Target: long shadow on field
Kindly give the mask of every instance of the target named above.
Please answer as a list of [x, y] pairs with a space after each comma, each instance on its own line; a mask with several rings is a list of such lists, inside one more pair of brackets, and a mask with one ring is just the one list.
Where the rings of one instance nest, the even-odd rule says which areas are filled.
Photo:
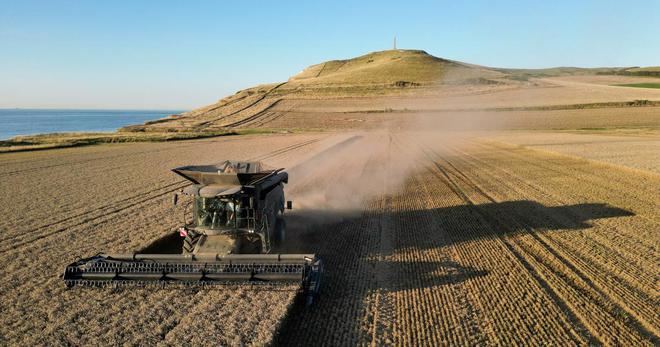
[[[324, 260], [325, 268], [321, 293], [316, 303], [310, 308], [297, 304], [286, 317], [275, 341], [275, 345], [308, 345], [320, 343], [354, 345], [369, 339], [365, 332], [366, 298], [377, 291], [400, 291], [453, 285], [489, 274], [489, 269], [477, 269], [451, 259], [445, 247], [473, 241], [510, 235], [543, 231], [568, 232], [591, 227], [588, 220], [635, 215], [629, 211], [599, 203], [549, 207], [534, 201], [522, 200], [475, 205], [471, 204], [417, 211], [352, 213], [344, 211], [314, 211], [306, 210], [287, 215], [287, 244], [276, 251], [290, 253], [316, 253]], [[416, 252], [433, 249], [442, 261], [432, 262], [415, 257]], [[392, 254], [411, 254], [406, 262], [378, 261]]]
[[[463, 205], [425, 210], [379, 213], [375, 212], [363, 213], [358, 211], [306, 210], [287, 215], [287, 239], [286, 244], [275, 250], [279, 253], [314, 253], [320, 250], [348, 244], [362, 232], [368, 232], [373, 237], [380, 237], [381, 229], [386, 222], [391, 224], [395, 251], [407, 247], [423, 248], [430, 247], [440, 247], [449, 242], [453, 243], [535, 231], [570, 230], [586, 229], [592, 226], [588, 221], [597, 219], [630, 216], [634, 216], [633, 212], [601, 203], [590, 203], [562, 206], [547, 207], [537, 202], [528, 200], [473, 205]], [[342, 236], [346, 227], [351, 228], [350, 234]], [[339, 254], [345, 254], [352, 248], [346, 248]]]

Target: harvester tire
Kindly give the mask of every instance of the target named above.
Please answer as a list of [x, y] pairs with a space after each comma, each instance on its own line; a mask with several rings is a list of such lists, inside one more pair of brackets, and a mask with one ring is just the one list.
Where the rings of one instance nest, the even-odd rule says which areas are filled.
[[280, 244], [284, 243], [286, 236], [286, 222], [282, 216], [278, 216], [276, 217], [275, 228], [275, 241], [279, 244]]
[[188, 231], [187, 235], [186, 236], [183, 241], [183, 252], [184, 254], [188, 254], [192, 253], [197, 243], [202, 235], [201, 233], [196, 233], [193, 231]]

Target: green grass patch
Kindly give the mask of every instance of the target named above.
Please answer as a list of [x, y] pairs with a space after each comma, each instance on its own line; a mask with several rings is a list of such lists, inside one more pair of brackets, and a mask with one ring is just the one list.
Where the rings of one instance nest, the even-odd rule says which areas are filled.
[[228, 136], [270, 134], [313, 132], [319, 132], [323, 129], [305, 129], [293, 128], [287, 129], [265, 128], [246, 128], [244, 129], [236, 129], [197, 131], [192, 131], [138, 132], [124, 131], [101, 133], [58, 133], [18, 136], [8, 140], [0, 141], [0, 153], [41, 150], [50, 149], [85, 146], [112, 143], [149, 142], [160, 142], [201, 139], [213, 137]]
[[22, 136], [18, 136], [8, 140], [0, 141], [0, 153], [5, 152], [27, 151], [34, 150], [84, 146], [108, 143], [149, 142], [157, 142], [187, 140], [221, 136], [239, 135], [239, 133], [229, 130], [221, 130], [219, 131], [197, 132], [119, 132], [97, 133], [58, 133], [34, 135]]
[[660, 83], [633, 83], [631, 84], [617, 84], [613, 86], [617, 86], [630, 87], [639, 88], [649, 88], [660, 89]]

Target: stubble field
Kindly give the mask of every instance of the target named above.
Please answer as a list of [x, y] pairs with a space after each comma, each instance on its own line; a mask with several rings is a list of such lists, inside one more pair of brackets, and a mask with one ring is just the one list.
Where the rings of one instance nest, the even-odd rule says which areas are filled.
[[4, 295], [0, 301], [3, 325], [0, 334], [1, 344], [42, 345], [120, 344], [139, 345], [178, 345], [182, 343], [201, 344], [210, 341], [232, 345], [270, 340], [295, 293], [295, 288], [261, 288], [257, 291], [244, 287], [210, 291], [133, 289], [109, 290], [82, 289], [66, 290], [58, 277], [66, 264], [82, 256], [89, 256], [101, 252], [120, 252], [135, 251], [166, 235], [182, 223], [182, 213], [171, 207], [171, 194], [187, 184], [170, 172], [170, 168], [189, 163], [213, 163], [227, 157], [261, 160], [287, 165], [293, 152], [299, 157], [316, 147], [323, 137], [302, 135], [289, 137], [237, 138], [170, 144], [115, 145], [8, 155], [2, 157], [2, 247], [0, 251], [3, 267], [1, 284]]
[[[658, 344], [657, 283], [660, 177], [657, 173], [476, 137], [450, 137], [442, 134], [393, 130], [344, 134], [279, 135], [234, 137], [173, 143], [112, 145], [4, 155], [0, 157], [2, 190], [2, 249], [0, 342], [4, 344], [41, 345], [93, 344], [176, 345], [211, 343], [226, 345], [311, 345], [322, 341], [332, 344], [438, 345], [443, 344], [586, 344], [651, 345]], [[307, 309], [297, 303], [295, 288], [239, 287], [209, 290], [153, 289], [65, 289], [58, 277], [64, 265], [78, 257], [102, 252], [139, 250], [171, 232], [181, 221], [181, 211], [171, 208], [171, 194], [185, 184], [167, 170], [178, 165], [212, 163], [227, 158], [262, 160], [273, 166], [290, 168], [291, 184], [286, 191], [296, 207], [289, 217], [289, 245], [279, 251], [315, 252], [326, 261], [325, 283], [316, 305]]]

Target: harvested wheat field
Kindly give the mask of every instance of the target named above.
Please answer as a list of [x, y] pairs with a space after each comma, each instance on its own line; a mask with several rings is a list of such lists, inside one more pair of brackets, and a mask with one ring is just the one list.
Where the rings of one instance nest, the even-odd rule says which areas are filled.
[[[316, 225], [302, 230], [299, 236], [327, 260], [326, 286], [315, 310], [293, 308], [277, 340], [284, 344], [294, 341], [304, 345], [320, 340], [335, 344], [393, 344], [397, 345], [484, 344], [590, 344], [651, 345], [657, 343], [658, 325], [657, 305], [658, 213], [660, 179], [657, 175], [504, 144], [459, 140], [442, 143], [436, 136], [424, 137], [419, 134], [396, 134], [391, 137], [391, 145], [415, 158], [415, 170], [402, 182], [399, 177], [377, 172], [396, 173], [397, 159], [379, 166], [377, 157], [365, 162], [364, 182], [379, 180], [380, 190], [359, 215], [347, 215], [337, 212], [337, 222]], [[327, 183], [329, 193], [341, 179]], [[301, 224], [309, 224], [309, 217], [301, 216]]]
[[490, 135], [485, 137], [493, 141], [505, 142], [533, 149], [549, 151], [586, 159], [609, 163], [634, 169], [644, 170], [660, 174], [660, 137], [655, 130], [621, 129], [617, 131], [606, 131], [602, 134], [586, 131], [574, 132], [553, 132], [543, 131], [529, 132], [525, 131], [507, 132], [501, 132], [496, 135]]
[[[628, 70], [566, 68], [530, 70], [488, 68], [430, 56], [425, 51], [391, 50], [311, 66], [284, 82], [248, 88], [206, 107], [125, 128], [107, 137], [183, 141], [154, 143], [109, 143], [90, 146], [19, 152], [13, 151], [45, 148], [26, 137], [0, 143], [6, 151], [0, 155], [1, 300], [0, 345], [406, 345], [650, 345], [659, 345], [660, 321], [658, 310], [660, 203], [660, 89], [619, 87], [615, 84], [653, 80], [645, 77], [617, 75]], [[173, 206], [172, 195], [190, 184], [169, 170], [177, 166], [218, 164], [226, 159], [260, 161], [273, 168], [286, 168], [290, 178], [285, 190], [295, 209], [286, 213], [286, 240], [271, 253], [314, 253], [325, 262], [322, 284], [314, 305], [306, 307], [298, 285], [254, 284], [175, 287], [66, 288], [60, 276], [68, 263], [100, 253], [154, 252], [167, 245], [168, 251], [181, 252], [181, 238], [174, 231], [187, 222], [182, 205]], [[191, 136], [235, 135], [193, 140]], [[101, 143], [97, 140], [68, 145]]]
[[498, 1], [340, 2], [274, 1], [254, 4], [237, 1], [21, 1], [0, 5], [0, 255], [0, 346], [432, 346], [660, 346], [660, 44], [660, 1]]
[[[294, 344], [309, 345], [322, 341], [332, 344], [438, 345], [443, 344], [585, 344], [654, 345], [658, 337], [657, 282], [660, 177], [655, 173], [472, 136], [459, 137], [409, 131], [380, 131], [333, 134], [246, 136], [169, 143], [121, 144], [2, 155], [2, 167], [3, 260], [0, 341], [4, 344], [36, 345], [109, 344], [172, 345], [214, 343], [226, 345]], [[309, 309], [298, 303], [296, 287], [242, 286], [211, 289], [79, 289], [66, 289], [58, 276], [69, 261], [102, 251], [136, 251], [167, 235], [181, 223], [180, 213], [171, 207], [171, 194], [185, 184], [167, 169], [187, 163], [210, 163], [225, 157], [255, 159], [290, 169], [291, 183], [287, 193], [296, 206], [289, 218], [289, 243], [281, 252], [316, 252], [325, 262], [324, 284], [316, 304]]]

